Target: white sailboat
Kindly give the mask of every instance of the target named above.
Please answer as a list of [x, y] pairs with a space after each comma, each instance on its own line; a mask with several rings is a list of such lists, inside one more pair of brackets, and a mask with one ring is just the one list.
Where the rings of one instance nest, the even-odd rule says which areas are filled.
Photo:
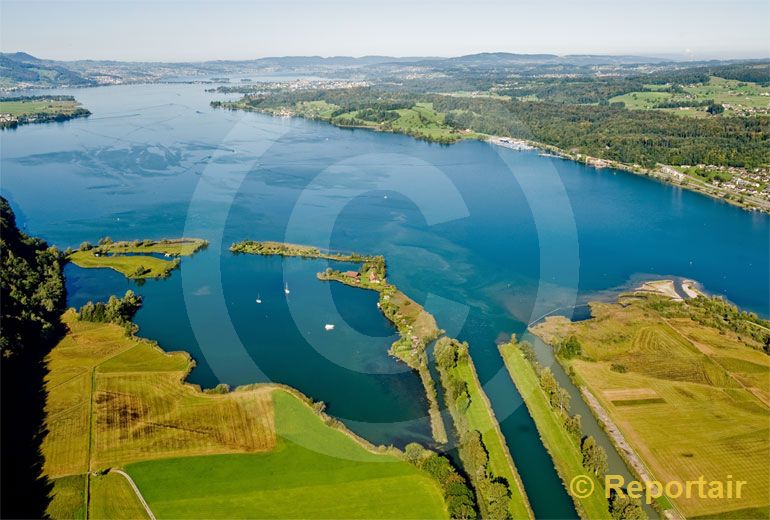
[[261, 304], [262, 302], [261, 297], [258, 293], [257, 299], [256, 297], [256, 302], [257, 304]]
[[284, 292], [287, 296], [290, 292], [289, 287], [288, 288], [288, 283], [285, 284]]
[[325, 330], [329, 331], [334, 329], [336, 327], [332, 324], [326, 324], [325, 326]]

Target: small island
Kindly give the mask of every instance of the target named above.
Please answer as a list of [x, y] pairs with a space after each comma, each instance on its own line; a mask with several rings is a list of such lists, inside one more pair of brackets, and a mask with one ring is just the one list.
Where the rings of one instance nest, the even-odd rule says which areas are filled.
[[81, 117], [87, 117], [91, 115], [90, 111], [84, 108], [71, 96], [28, 96], [24, 97], [12, 97], [0, 99], [0, 128], [15, 128], [20, 125], [35, 123], [59, 122]]
[[163, 278], [169, 276], [171, 272], [180, 265], [180, 257], [192, 255], [208, 245], [207, 240], [187, 238], [155, 240], [142, 240], [113, 242], [108, 236], [100, 240], [96, 247], [85, 241], [77, 251], [70, 251], [66, 252], [66, 258], [74, 264], [83, 268], [111, 268], [132, 279]]

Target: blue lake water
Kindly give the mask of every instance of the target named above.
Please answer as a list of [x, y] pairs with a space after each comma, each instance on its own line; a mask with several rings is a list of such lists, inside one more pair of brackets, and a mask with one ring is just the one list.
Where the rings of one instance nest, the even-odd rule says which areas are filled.
[[447, 146], [423, 143], [404, 136], [338, 129], [322, 123], [214, 110], [207, 104], [226, 95], [205, 93], [202, 85], [146, 85], [76, 90], [71, 92], [93, 113], [91, 118], [47, 125], [32, 125], [0, 133], [2, 194], [9, 198], [24, 229], [64, 248], [109, 235], [115, 240], [191, 236], [209, 239], [209, 248], [184, 261], [169, 279], [136, 284], [109, 270], [66, 269], [71, 306], [132, 288], [146, 298], [136, 318], [141, 335], [157, 340], [165, 349], [190, 351], [198, 363], [189, 380], [207, 387], [221, 382], [233, 385], [270, 380], [291, 385], [327, 404], [329, 412], [345, 421], [351, 428], [376, 443], [431, 442], [425, 400], [418, 378], [386, 355], [395, 332], [376, 309], [376, 294], [318, 281], [314, 276], [327, 262], [232, 255], [226, 250], [232, 242], [245, 239], [283, 240], [387, 256], [390, 280], [433, 312], [447, 333], [467, 342], [539, 518], [575, 517], [574, 510], [500, 361], [495, 341], [525, 330], [526, 324], [549, 312], [604, 296], [647, 277], [680, 276], [698, 280], [705, 289], [766, 317], [770, 312], [769, 216], [749, 213], [721, 202], [640, 177], [473, 142]]

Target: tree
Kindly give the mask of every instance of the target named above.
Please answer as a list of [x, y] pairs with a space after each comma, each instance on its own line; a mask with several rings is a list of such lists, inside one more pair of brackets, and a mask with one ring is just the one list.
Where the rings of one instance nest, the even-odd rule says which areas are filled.
[[583, 466], [588, 470], [598, 477], [602, 478], [607, 471], [608, 467], [607, 456], [605, 450], [600, 446], [596, 442], [592, 436], [588, 436], [583, 441], [581, 447], [581, 451], [583, 458]]
[[422, 458], [425, 451], [423, 447], [419, 444], [414, 442], [409, 444], [405, 448], [405, 455], [408, 461], [414, 464]]
[[81, 251], [87, 251], [92, 249], [94, 247], [87, 241], [85, 241], [80, 244], [79, 249]]
[[434, 353], [436, 362], [440, 367], [447, 369], [454, 367], [456, 362], [456, 350], [451, 340], [442, 340], [437, 343]]
[[50, 500], [50, 483], [41, 472], [40, 449], [44, 430], [44, 418], [45, 394], [42, 390], [46, 372], [44, 358], [64, 332], [59, 318], [66, 307], [61, 254], [42, 240], [25, 234], [18, 229], [13, 211], [5, 198], [0, 197], [0, 355], [0, 451], [2, 458], [0, 477], [2, 496], [0, 503], [0, 518], [39, 518], [44, 516], [46, 507]]
[[562, 357], [566, 359], [570, 359], [576, 357], [582, 356], [582, 347], [578, 339], [573, 334], [570, 337], [560, 343], [557, 348], [557, 354]]
[[485, 480], [479, 485], [485, 504], [486, 514], [482, 516], [486, 519], [497, 520], [504, 520], [510, 518], [510, 514], [508, 509], [510, 494], [509, 488], [504, 482], [498, 481]]
[[613, 489], [610, 496], [609, 503], [609, 510], [611, 517], [615, 520], [645, 520], [646, 516], [643, 510], [639, 499], [629, 497], [628, 495], [619, 493]]
[[82, 321], [87, 321], [99, 323], [109, 322], [121, 325], [129, 324], [134, 315], [142, 303], [142, 298], [129, 289], [122, 298], [118, 298], [113, 295], [109, 299], [107, 303], [100, 302], [94, 303], [90, 301], [80, 308], [78, 312], [78, 318]]
[[551, 406], [561, 415], [568, 415], [569, 412], [571, 396], [569, 394], [565, 389], [558, 385], [557, 388], [551, 395]]
[[538, 364], [538, 362], [535, 351], [533, 347], [530, 343], [526, 341], [521, 342], [517, 343], [518, 348], [520, 349], [525, 359], [531, 363], [535, 368]]
[[473, 430], [466, 433], [461, 440], [463, 457], [463, 461], [467, 472], [474, 478], [486, 478], [487, 466], [489, 459], [487, 451], [482, 439], [481, 433], [476, 430]]
[[724, 112], [724, 106], [721, 104], [715, 103], [711, 103], [706, 109], [707, 112], [712, 115], [716, 115], [720, 114]]
[[140, 264], [136, 268], [129, 277], [136, 278], [141, 277], [148, 271], [144, 266]]
[[582, 437], [582, 431], [581, 416], [577, 414], [565, 418], [564, 425], [567, 432], [574, 438], [578, 440]]

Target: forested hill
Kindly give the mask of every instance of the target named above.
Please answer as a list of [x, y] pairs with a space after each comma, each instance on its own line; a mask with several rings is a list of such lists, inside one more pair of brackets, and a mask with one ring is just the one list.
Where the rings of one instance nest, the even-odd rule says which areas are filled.
[[60, 332], [59, 318], [65, 308], [65, 287], [60, 253], [42, 240], [28, 236], [20, 231], [16, 225], [15, 216], [6, 199], [0, 197], [0, 351], [2, 355], [0, 362], [0, 414], [1, 426], [0, 449], [3, 459], [0, 487], [0, 517], [5, 518], [41, 518], [45, 510], [49, 488], [47, 481], [40, 476], [41, 462], [39, 448], [43, 434], [43, 412], [45, 401], [43, 382], [45, 374], [44, 357], [57, 340]]
[[49, 248], [43, 240], [28, 236], [20, 231], [16, 225], [15, 216], [6, 199], [0, 197], [0, 286], [2, 302], [2, 332], [0, 336], [0, 350], [4, 360], [18, 356], [25, 350], [31, 349], [36, 350], [45, 346], [55, 332], [65, 305], [65, 289], [61, 266], [60, 254], [56, 248]]

